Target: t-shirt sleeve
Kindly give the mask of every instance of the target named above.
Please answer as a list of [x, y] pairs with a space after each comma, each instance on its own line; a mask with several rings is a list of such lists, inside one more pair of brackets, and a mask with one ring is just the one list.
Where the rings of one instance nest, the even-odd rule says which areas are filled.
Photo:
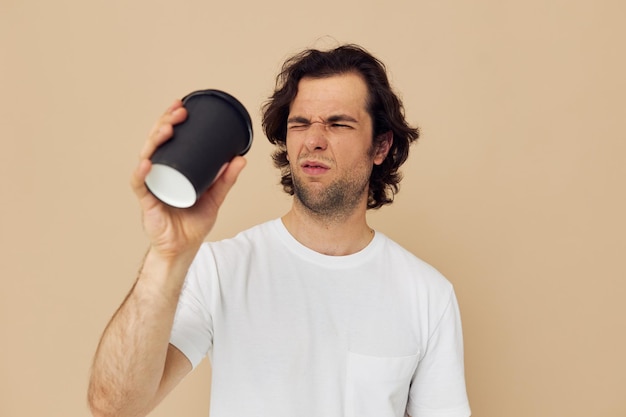
[[411, 417], [469, 417], [471, 413], [467, 397], [464, 372], [463, 341], [461, 322], [458, 304], [454, 291], [451, 291], [448, 303], [430, 335], [425, 352], [419, 363], [411, 384], [407, 412]]
[[213, 338], [213, 323], [210, 304], [213, 297], [212, 283], [216, 281], [217, 274], [213, 254], [205, 243], [199, 251], [188, 271], [179, 300], [170, 338], [170, 343], [182, 352], [189, 360], [194, 369], [208, 353], [212, 346]]

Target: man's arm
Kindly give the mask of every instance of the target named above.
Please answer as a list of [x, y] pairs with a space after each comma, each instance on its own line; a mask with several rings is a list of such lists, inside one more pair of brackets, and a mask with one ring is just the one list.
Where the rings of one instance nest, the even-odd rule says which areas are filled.
[[106, 328], [95, 355], [89, 389], [88, 398], [91, 409], [94, 416], [144, 416], [158, 404], [165, 396], [191, 369], [191, 365], [185, 356], [168, 343], [181, 284], [186, 270], [184, 263], [177, 268], [161, 261], [152, 253], [148, 253], [144, 265], [135, 285]]
[[176, 209], [159, 202], [146, 188], [145, 179], [151, 167], [150, 157], [156, 148], [172, 136], [174, 125], [186, 119], [186, 111], [178, 99], [155, 124], [140, 154], [140, 161], [131, 179], [131, 184], [141, 206], [144, 229], [150, 241], [150, 247], [134, 286], [105, 329], [95, 355], [88, 391], [88, 399], [93, 415], [99, 417], [135, 417], [147, 415], [193, 367], [184, 355], [169, 343], [170, 336], [177, 305], [186, 274], [200, 246], [215, 223], [218, 210], [245, 165], [245, 160], [238, 156], [230, 162], [222, 174], [192, 208]]

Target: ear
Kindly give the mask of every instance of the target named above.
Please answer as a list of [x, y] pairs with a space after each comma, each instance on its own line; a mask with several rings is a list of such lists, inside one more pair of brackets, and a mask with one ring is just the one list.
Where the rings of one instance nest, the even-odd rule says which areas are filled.
[[374, 165], [380, 165], [384, 161], [388, 154], [393, 142], [393, 133], [391, 130], [380, 135], [376, 139], [376, 143], [377, 143], [374, 156]]

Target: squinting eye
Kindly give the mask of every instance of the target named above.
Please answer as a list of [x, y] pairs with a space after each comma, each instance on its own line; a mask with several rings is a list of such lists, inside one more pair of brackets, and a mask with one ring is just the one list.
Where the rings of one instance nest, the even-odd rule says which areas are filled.
[[290, 125], [287, 127], [291, 130], [303, 130], [307, 128], [309, 126], [305, 124], [300, 124], [298, 125]]
[[345, 128], [351, 128], [351, 126], [343, 124], [335, 123], [331, 125], [332, 127]]

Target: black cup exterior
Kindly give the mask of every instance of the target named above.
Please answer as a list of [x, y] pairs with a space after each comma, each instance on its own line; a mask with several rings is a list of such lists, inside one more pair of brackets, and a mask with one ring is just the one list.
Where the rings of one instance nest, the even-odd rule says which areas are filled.
[[244, 155], [251, 147], [253, 134], [250, 116], [243, 105], [231, 95], [222, 91], [210, 89], [198, 91], [192, 93], [183, 98], [183, 104], [188, 113], [187, 118], [184, 122], [174, 126], [174, 132], [172, 138], [159, 147], [154, 153], [151, 158], [152, 163], [166, 165], [178, 171], [189, 180], [196, 192], [196, 199], [210, 187], [224, 163], [228, 162], [238, 155]]

